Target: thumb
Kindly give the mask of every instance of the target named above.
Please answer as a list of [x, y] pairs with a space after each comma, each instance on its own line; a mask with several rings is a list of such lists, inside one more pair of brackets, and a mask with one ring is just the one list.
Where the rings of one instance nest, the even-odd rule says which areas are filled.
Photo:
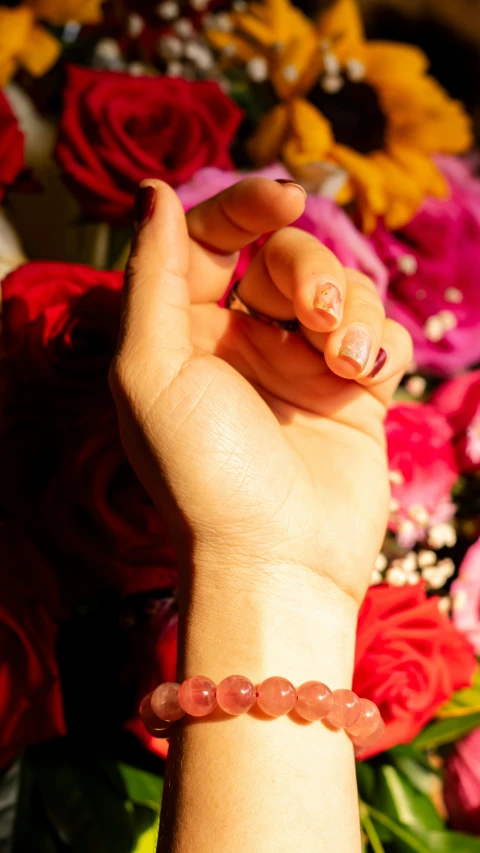
[[189, 240], [185, 216], [180, 200], [170, 186], [160, 181], [149, 179], [141, 183], [136, 198], [136, 235], [125, 273], [124, 302], [114, 369], [117, 378], [130, 376], [133, 381], [141, 381], [141, 376], [155, 376], [156, 387], [159, 391], [168, 386], [192, 355], [190, 320], [190, 301], [187, 283], [189, 252]]

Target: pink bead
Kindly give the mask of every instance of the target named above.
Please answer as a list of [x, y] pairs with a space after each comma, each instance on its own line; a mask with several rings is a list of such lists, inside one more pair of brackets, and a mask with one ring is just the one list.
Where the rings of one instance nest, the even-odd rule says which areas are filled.
[[326, 685], [317, 681], [308, 681], [300, 686], [297, 691], [297, 702], [294, 708], [302, 718], [311, 721], [319, 720], [327, 716], [332, 707], [333, 703], [332, 693]]
[[360, 698], [360, 715], [355, 723], [346, 729], [350, 737], [355, 738], [365, 738], [373, 734], [379, 725], [381, 717], [378, 707], [371, 701], [367, 699]]
[[152, 710], [160, 720], [167, 721], [174, 721], [178, 720], [184, 716], [185, 712], [181, 707], [178, 700], [178, 694], [180, 686], [179, 683], [167, 682], [158, 686], [151, 696], [151, 706]]
[[333, 701], [332, 707], [327, 717], [327, 721], [333, 726], [337, 728], [344, 728], [352, 726], [360, 716], [360, 701], [357, 695], [353, 691], [345, 689], [339, 689], [332, 692]]
[[170, 723], [166, 723], [158, 718], [154, 713], [151, 706], [151, 702], [152, 692], [143, 698], [139, 708], [139, 715], [145, 727], [149, 734], [155, 737], [165, 737], [167, 732], [171, 725]]
[[226, 678], [218, 685], [216, 696], [218, 705], [222, 710], [231, 715], [239, 715], [248, 711], [256, 703], [256, 690], [252, 682], [245, 677], [240, 675], [233, 675]]
[[180, 687], [178, 694], [178, 700], [180, 705], [184, 711], [192, 716], [199, 717], [206, 716], [214, 710], [217, 704], [216, 697], [216, 685], [209, 678], [202, 676], [194, 676], [185, 680]]
[[280, 677], [270, 677], [261, 683], [258, 688], [258, 693], [257, 702], [259, 707], [265, 713], [273, 717], [281, 716], [290, 712], [294, 707], [296, 700], [296, 692], [294, 687], [287, 679]]
[[376, 746], [383, 736], [385, 729], [385, 724], [380, 716], [380, 718], [377, 727], [370, 735], [364, 737], [352, 738], [352, 742], [355, 750], [355, 755], [358, 755], [362, 753], [367, 749]]

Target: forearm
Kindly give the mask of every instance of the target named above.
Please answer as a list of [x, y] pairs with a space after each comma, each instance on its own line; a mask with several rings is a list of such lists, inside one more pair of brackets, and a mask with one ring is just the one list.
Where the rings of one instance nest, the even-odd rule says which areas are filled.
[[[293, 849], [306, 853], [357, 853], [360, 849], [359, 825], [353, 749], [344, 731], [333, 731], [322, 723], [301, 724], [288, 716], [266, 721], [251, 713], [233, 718], [199, 720], [180, 725], [171, 741], [158, 853], [244, 853], [247, 848], [259, 853], [290, 853]], [[256, 684], [271, 675], [283, 675], [296, 686], [311, 679], [321, 680], [333, 689], [351, 686], [356, 616], [354, 604], [329, 583], [319, 580], [315, 585], [309, 571], [271, 566], [267, 583], [235, 583], [235, 570], [225, 570], [223, 589], [196, 581], [189, 603], [185, 602], [180, 622], [179, 680], [194, 674], [208, 675], [217, 683], [230, 674], [244, 674]]]

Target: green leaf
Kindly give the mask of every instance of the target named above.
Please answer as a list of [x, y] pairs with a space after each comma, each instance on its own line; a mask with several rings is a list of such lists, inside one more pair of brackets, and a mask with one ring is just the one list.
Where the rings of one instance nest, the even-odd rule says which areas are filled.
[[137, 840], [133, 853], [155, 853], [157, 844], [158, 832], [158, 820], [156, 820], [154, 824], [141, 833]]
[[370, 802], [372, 798], [375, 786], [375, 772], [373, 766], [367, 761], [357, 761], [356, 766], [357, 782], [360, 798], [365, 801]]
[[417, 829], [441, 830], [444, 825], [429, 796], [422, 794], [412, 786], [408, 780], [392, 765], [385, 764], [379, 768], [375, 793], [375, 805], [380, 810], [396, 820], [401, 824]]
[[163, 788], [163, 779], [159, 776], [147, 772], [127, 764], [119, 763], [117, 766], [122, 778], [126, 792], [130, 800], [137, 804], [145, 806], [159, 814]]
[[455, 717], [466, 716], [475, 713], [480, 713], [480, 668], [477, 668], [472, 685], [456, 692], [452, 697], [440, 710], [437, 714], [438, 718], [443, 719]]
[[474, 729], [480, 726], [480, 713], [476, 713], [468, 716], [455, 717], [438, 721], [431, 724], [412, 742], [412, 746], [417, 750], [436, 748], [443, 745], [454, 742], [470, 732]]
[[431, 797], [440, 783], [440, 774], [438, 770], [435, 770], [430, 766], [427, 758], [417, 752], [409, 746], [399, 746], [387, 752], [386, 757], [409, 782], [416, 790]]
[[402, 842], [402, 850], [412, 851], [412, 853], [433, 853], [432, 848], [428, 847], [416, 831], [401, 825], [387, 815], [370, 806], [366, 806], [370, 816], [375, 822], [389, 830], [392, 836]]
[[[33, 748], [29, 751], [33, 774], [38, 793], [57, 835], [73, 853], [132, 853], [136, 838], [135, 813], [134, 808], [112, 783], [109, 777], [97, 764], [95, 753], [89, 755], [88, 750], [73, 746], [66, 738]], [[111, 761], [112, 767], [111, 773], [115, 773], [115, 763]]]
[[424, 837], [426, 842], [430, 845], [430, 850], [435, 853], [480, 853], [480, 838], [459, 833], [445, 831], [443, 832], [432, 832], [426, 833]]

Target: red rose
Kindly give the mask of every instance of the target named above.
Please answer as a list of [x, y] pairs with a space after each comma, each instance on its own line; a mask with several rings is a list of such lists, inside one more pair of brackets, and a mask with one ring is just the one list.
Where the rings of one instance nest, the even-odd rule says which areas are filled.
[[126, 457], [119, 437], [116, 412], [111, 401], [105, 400], [104, 407], [96, 412], [96, 418], [81, 434], [73, 432], [70, 440], [65, 437], [58, 459], [41, 500], [40, 524], [55, 549], [70, 566], [71, 572], [67, 580], [70, 592], [76, 599], [96, 587], [109, 586], [123, 595], [174, 586], [176, 582], [176, 560], [167, 525], [134, 473]]
[[113, 72], [101, 72], [70, 66], [56, 155], [69, 186], [76, 196], [84, 212], [91, 217], [122, 225], [130, 222], [135, 191], [139, 182], [146, 177], [159, 178], [175, 186], [189, 180], [198, 169], [207, 166], [229, 169], [232, 165], [228, 152], [241, 118], [241, 111], [222, 91], [216, 83], [209, 81], [189, 81], [164, 77], [139, 77]]
[[2, 557], [0, 565], [0, 585], [2, 590], [0, 607], [0, 767], [4, 767], [23, 749], [30, 744], [65, 734], [59, 676], [55, 657], [57, 594], [51, 573], [33, 549], [12, 525], [4, 523], [0, 526], [0, 546]]
[[57, 263], [29, 263], [12, 273], [4, 280], [4, 334], [8, 371], [3, 394], [2, 440], [0, 444], [0, 481], [5, 485], [0, 495], [0, 505], [24, 526], [46, 560], [56, 568], [63, 595], [73, 602], [103, 586], [115, 587], [121, 594], [171, 585], [175, 561], [166, 526], [129, 465], [120, 442], [114, 405], [107, 385], [108, 367], [115, 348], [119, 320], [122, 273], [97, 271], [85, 266]]
[[370, 588], [360, 612], [358, 625], [355, 670], [353, 688], [358, 695], [371, 699], [378, 705], [386, 725], [384, 737], [370, 754], [385, 750], [399, 744], [409, 743], [433, 717], [438, 709], [450, 698], [454, 691], [470, 684], [477, 665], [472, 649], [466, 640], [456, 629], [448, 617], [440, 612], [437, 598], [427, 598], [423, 584], [399, 588], [384, 586]]
[[21, 266], [5, 278], [2, 284], [3, 306], [3, 338], [12, 385], [17, 397], [22, 386], [27, 385], [28, 395], [26, 401], [30, 416], [46, 416], [52, 421], [54, 412], [64, 411], [73, 423], [73, 416], [91, 414], [82, 396], [85, 392], [91, 395], [96, 390], [104, 393], [107, 389], [108, 366], [115, 348], [119, 321], [123, 277], [121, 272], [102, 272], [83, 265], [49, 262], [33, 262]]
[[17, 120], [6, 97], [0, 92], [0, 203], [3, 198], [6, 187], [14, 183], [22, 169], [24, 164], [24, 137], [19, 128]]

